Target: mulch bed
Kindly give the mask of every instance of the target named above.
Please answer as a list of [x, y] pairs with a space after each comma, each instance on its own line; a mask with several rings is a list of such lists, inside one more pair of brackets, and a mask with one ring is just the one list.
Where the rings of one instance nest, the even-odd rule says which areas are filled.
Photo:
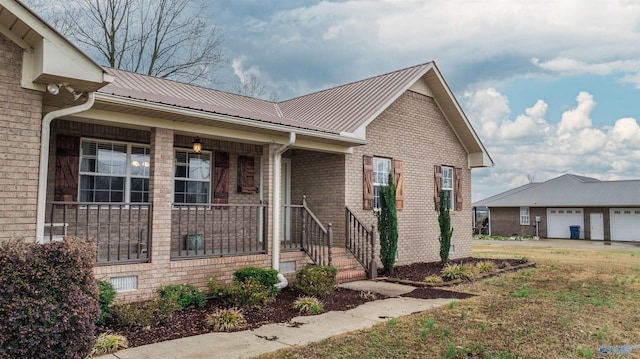
[[[172, 320], [167, 323], [149, 328], [136, 328], [120, 327], [110, 324], [97, 328], [99, 332], [109, 331], [123, 335], [129, 340], [129, 347], [133, 347], [212, 332], [210, 328], [206, 326], [205, 321], [206, 316], [218, 309], [224, 308], [220, 302], [212, 299], [207, 301], [206, 305], [202, 308], [189, 308], [175, 314]], [[402, 296], [423, 299], [445, 298], [450, 299], [465, 299], [474, 296], [470, 294], [443, 290], [426, 285], [423, 281], [426, 276], [433, 275], [439, 276], [443, 267], [440, 263], [420, 263], [395, 267], [394, 274], [385, 280], [399, 282], [416, 286], [415, 290]], [[289, 287], [282, 290], [277, 296], [275, 302], [260, 309], [244, 309], [243, 313], [248, 324], [244, 329], [254, 329], [266, 324], [277, 323], [289, 323], [293, 318], [301, 315], [297, 310], [293, 309], [293, 303], [301, 294], [294, 289]], [[383, 299], [387, 297], [378, 294], [374, 296], [364, 295], [359, 291], [355, 291], [339, 287], [332, 295], [322, 300], [325, 312], [330, 311], [345, 311], [356, 307], [369, 301]], [[471, 257], [451, 261], [452, 264], [469, 264], [474, 265], [478, 262], [488, 260], [493, 261], [496, 267], [503, 267], [507, 264], [500, 272], [535, 264], [516, 259], [480, 259]], [[442, 285], [457, 284], [445, 281]]]
[[[423, 282], [426, 277], [431, 275], [440, 276], [444, 266], [439, 262], [433, 262], [429, 263], [416, 263], [409, 265], [395, 266], [393, 275], [386, 276], [381, 269], [377, 272], [380, 277], [386, 277], [391, 281], [395, 282], [400, 281], [404, 283], [413, 282]], [[504, 266], [504, 269], [508, 269], [521, 266], [527, 264], [526, 261], [518, 259], [489, 259], [468, 257], [466, 258], [451, 260], [448, 263], [461, 265], [468, 264], [475, 266], [476, 263], [484, 261], [489, 261], [493, 262], [496, 269]], [[443, 278], [444, 283], [448, 282], [448, 279]]]

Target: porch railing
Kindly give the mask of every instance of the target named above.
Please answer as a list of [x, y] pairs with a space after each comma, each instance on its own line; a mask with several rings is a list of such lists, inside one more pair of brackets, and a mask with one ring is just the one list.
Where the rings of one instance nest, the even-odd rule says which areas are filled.
[[282, 250], [303, 250], [308, 255], [315, 265], [332, 265], [333, 228], [330, 223], [325, 227], [307, 206], [305, 197], [303, 197], [302, 205], [286, 205], [281, 207], [281, 214], [282, 222], [280, 238]]
[[346, 247], [363, 267], [367, 273], [368, 279], [376, 279], [377, 273], [375, 251], [375, 228], [372, 224], [369, 229], [358, 219], [348, 207], [346, 207], [345, 216], [345, 235]]
[[97, 253], [96, 265], [107, 265], [148, 262], [150, 250], [150, 228], [152, 209], [151, 203], [106, 203], [84, 202], [48, 202], [44, 230], [44, 241], [60, 240], [68, 234], [82, 238], [95, 238], [97, 246]]
[[172, 213], [172, 231], [171, 256], [172, 260], [255, 254], [266, 253], [266, 241], [264, 235], [267, 230], [266, 216], [268, 208], [263, 204], [174, 204], [174, 209]]

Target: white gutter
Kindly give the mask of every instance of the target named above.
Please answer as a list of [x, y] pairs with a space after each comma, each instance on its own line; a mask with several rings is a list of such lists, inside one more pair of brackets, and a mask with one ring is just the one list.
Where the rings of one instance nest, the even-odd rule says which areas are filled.
[[272, 268], [279, 271], [280, 242], [279, 237], [280, 231], [281, 187], [281, 155], [296, 142], [296, 132], [290, 132], [289, 137], [289, 142], [276, 149], [273, 155], [273, 164], [274, 162], [273, 171], [273, 214], [272, 237], [273, 241], [272, 246]]
[[50, 126], [52, 121], [57, 118], [83, 112], [88, 110], [93, 106], [95, 99], [95, 92], [87, 92], [87, 100], [83, 104], [50, 112], [44, 115], [42, 121], [41, 134], [40, 161], [38, 184], [38, 198], [37, 207], [36, 230], [36, 241], [40, 243], [44, 243], [44, 225], [46, 205], [46, 196], [49, 159]]

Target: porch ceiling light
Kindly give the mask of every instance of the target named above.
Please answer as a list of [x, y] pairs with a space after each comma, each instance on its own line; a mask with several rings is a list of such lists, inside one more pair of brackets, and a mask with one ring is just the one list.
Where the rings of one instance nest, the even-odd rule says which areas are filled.
[[59, 92], [61, 86], [60, 84], [56, 84], [52, 83], [47, 85], [47, 90], [50, 94], [55, 95], [57, 95]]
[[192, 146], [193, 152], [194, 153], [201, 153], [202, 149], [202, 145], [200, 137], [196, 136], [193, 142], [193, 148]]

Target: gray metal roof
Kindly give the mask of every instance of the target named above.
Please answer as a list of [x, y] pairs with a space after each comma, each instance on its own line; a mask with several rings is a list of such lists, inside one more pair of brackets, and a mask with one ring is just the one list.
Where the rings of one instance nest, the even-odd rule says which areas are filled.
[[330, 129], [287, 118], [280, 115], [277, 108], [277, 103], [192, 85], [112, 68], [106, 68], [107, 72], [117, 77], [114, 81], [97, 92], [155, 103], [237, 117], [252, 120], [266, 122], [293, 127], [332, 133], [339, 133]]
[[640, 180], [603, 181], [593, 178], [570, 174], [566, 174], [544, 182], [536, 183], [530, 183], [473, 203], [474, 207], [590, 207], [601, 206], [605, 207], [620, 206], [640, 206]]
[[318, 126], [330, 128], [342, 132], [353, 132], [357, 129], [380, 109], [396, 98], [404, 90], [414, 83], [433, 65], [429, 62], [378, 76], [332, 88], [281, 102], [278, 105], [284, 116]]

